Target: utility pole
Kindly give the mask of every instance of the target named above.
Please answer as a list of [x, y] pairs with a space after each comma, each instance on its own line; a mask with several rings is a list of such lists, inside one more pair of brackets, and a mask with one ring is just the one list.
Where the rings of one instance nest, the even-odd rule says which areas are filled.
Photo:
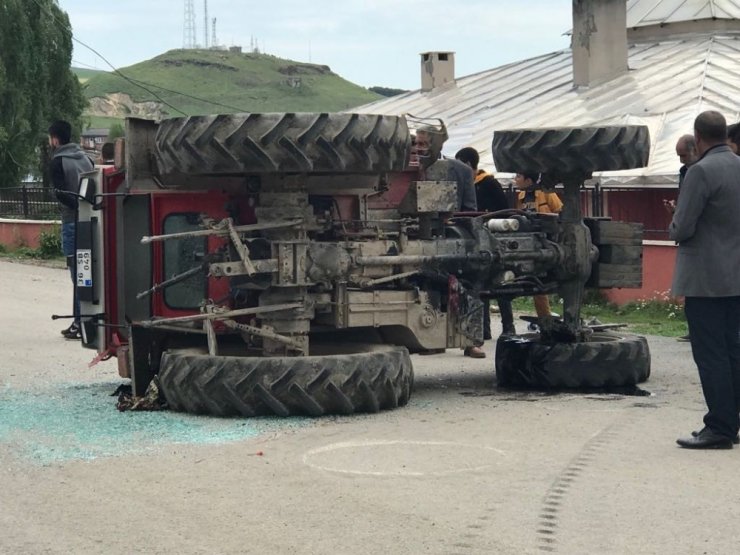
[[218, 45], [217, 33], [216, 32], [217, 18], [214, 17], [212, 20], [211, 47], [217, 47]]
[[184, 17], [183, 40], [183, 49], [192, 49], [196, 47], [196, 27], [195, 14], [193, 0], [184, 0]]
[[208, 0], [204, 0], [204, 47], [206, 50], [209, 46], [209, 29], [208, 6]]

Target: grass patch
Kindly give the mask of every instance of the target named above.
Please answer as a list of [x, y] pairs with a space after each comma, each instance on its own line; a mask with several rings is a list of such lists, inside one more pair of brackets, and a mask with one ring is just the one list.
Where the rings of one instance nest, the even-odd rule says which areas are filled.
[[66, 266], [66, 258], [61, 254], [61, 249], [57, 252], [53, 239], [49, 239], [47, 243], [36, 249], [25, 246], [11, 248], [6, 245], [0, 244], [0, 259], [24, 262], [44, 262], [53, 267], [62, 267]]
[[87, 128], [102, 129], [110, 129], [115, 124], [124, 124], [125, 120], [121, 118], [94, 115], [92, 114], [84, 114], [83, 118]]
[[[587, 322], [593, 318], [603, 323], [626, 323], [628, 330], [635, 333], [671, 337], [679, 337], [687, 334], [687, 326], [682, 306], [666, 292], [660, 294], [654, 298], [637, 301], [620, 306], [608, 302], [596, 292], [588, 291], [581, 312], [581, 318]], [[513, 300], [513, 307], [516, 312], [534, 314], [533, 301], [528, 296]], [[550, 300], [552, 310], [562, 315], [562, 299], [556, 295], [551, 295]]]
[[55, 225], [50, 230], [41, 232], [39, 238], [39, 246], [36, 250], [41, 258], [47, 259], [60, 257], [63, 256], [61, 234], [61, 226]]

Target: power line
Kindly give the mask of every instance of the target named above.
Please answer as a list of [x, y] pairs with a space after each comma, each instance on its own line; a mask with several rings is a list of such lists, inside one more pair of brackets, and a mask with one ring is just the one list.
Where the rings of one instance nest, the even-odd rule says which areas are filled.
[[[248, 112], [249, 110], [234, 106], [217, 102], [174, 90], [158, 85], [145, 82], [130, 77], [124, 74], [114, 66], [101, 54], [96, 50], [80, 40], [75, 38], [72, 33], [71, 39], [78, 43], [92, 52], [102, 59], [105, 63], [113, 69], [114, 73], [134, 85], [139, 87], [148, 92], [164, 104], [182, 115], [187, 116], [187, 114], [166, 101], [147, 87], [151, 87], [209, 104], [226, 108], [240, 112]], [[67, 30], [67, 27], [57, 18], [53, 12], [48, 11], [49, 15], [60, 25], [62, 29]], [[37, 0], [33, 0], [42, 10], [45, 8]], [[251, 99], [258, 100], [256, 97], [250, 96]]]
[[[205, 99], [186, 93], [166, 88], [159, 85], [141, 81], [134, 78], [128, 78], [137, 83], [139, 83], [168, 92], [213, 105], [231, 109], [240, 112], [249, 112], [241, 108]], [[251, 96], [247, 97], [254, 100], [260, 100], [256, 97]]]
[[[187, 116], [187, 114], [166, 101], [152, 91], [141, 85], [132, 81], [125, 75], [117, 69], [101, 54], [96, 50], [78, 39], [75, 38], [73, 33], [70, 32], [71, 39], [88, 49], [99, 57], [108, 65], [112, 68], [114, 72], [126, 80], [148, 92], [164, 104], [182, 115]], [[53, 11], [47, 10], [45, 6], [41, 4], [39, 0], [32, 0], [42, 11], [46, 11], [51, 17], [64, 30], [68, 30], [65, 24], [57, 18]]]
[[[168, 92], [217, 106], [239, 111], [240, 112], [248, 112], [242, 108], [205, 99], [186, 93], [166, 88], [159, 85], [143, 81], [129, 77], [129, 79], [137, 83], [162, 90]], [[94, 66], [72, 59], [73, 63], [83, 66], [87, 68], [103, 72], [105, 71]], [[251, 96], [246, 97], [255, 100], [259, 100], [257, 97]]]
[[100, 70], [98, 67], [82, 62], [78, 60], [73, 59], [72, 62], [78, 66], [84, 66], [85, 68], [99, 71], [103, 71], [105, 70]]
[[[96, 50], [89, 46], [72, 35], [72, 39], [80, 44], [98, 56], [107, 64], [112, 68], [114, 72], [124, 79], [150, 93], [166, 105], [183, 115], [187, 116], [187, 114], [167, 102], [147, 87], [153, 87], [158, 89], [212, 105], [226, 108], [240, 112], [250, 112], [243, 108], [217, 102], [186, 93], [181, 92], [158, 85], [146, 82], [124, 75], [121, 71], [117, 69], [101, 54]], [[48, 12], [62, 28], [66, 30], [66, 26], [56, 18], [53, 12]], [[75, 62], [93, 69], [98, 69], [88, 64], [83, 64], [80, 62]], [[249, 96], [251, 100], [259, 100], [257, 97]], [[33, 1], [43, 9], [37, 0]]]
[[[73, 34], [71, 34], [72, 40], [83, 46], [98, 56], [108, 65], [112, 68], [114, 72], [124, 79], [148, 92], [165, 105], [184, 116], [187, 116], [187, 114], [166, 101], [158, 95], [140, 84], [135, 82], [129, 78], [112, 65], [105, 57], [96, 50], [78, 39], [75, 38]], [[36, 5], [42, 10], [45, 10], [51, 16], [53, 20], [57, 22], [63, 30], [67, 30], [66, 25], [57, 18], [55, 14], [51, 11], [46, 10], [44, 6], [37, 0], [33, 0]]]

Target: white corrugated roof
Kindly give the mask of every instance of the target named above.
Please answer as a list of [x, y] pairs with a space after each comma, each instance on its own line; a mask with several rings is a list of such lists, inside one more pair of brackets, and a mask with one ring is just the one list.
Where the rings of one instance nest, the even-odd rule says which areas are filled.
[[705, 19], [740, 19], [740, 1], [734, 0], [627, 0], [627, 27], [640, 27], [652, 25], [662, 25], [680, 22]]
[[493, 132], [498, 129], [599, 125], [642, 124], [649, 126], [652, 145], [649, 166], [642, 169], [604, 174], [607, 182], [650, 184], [676, 183], [679, 164], [674, 145], [681, 134], [692, 133], [694, 117], [703, 110], [713, 109], [722, 112], [729, 122], [737, 122], [740, 115], [740, 35], [714, 34], [630, 45], [629, 51], [629, 71], [605, 83], [575, 90], [572, 83], [571, 53], [568, 49], [521, 61], [460, 78], [454, 82], [427, 92], [415, 91], [386, 99], [352, 110], [367, 113], [400, 114], [441, 118], [447, 124], [449, 136], [444, 149], [445, 155], [453, 155], [461, 147], [472, 146], [481, 153], [481, 167], [493, 168], [491, 145]]

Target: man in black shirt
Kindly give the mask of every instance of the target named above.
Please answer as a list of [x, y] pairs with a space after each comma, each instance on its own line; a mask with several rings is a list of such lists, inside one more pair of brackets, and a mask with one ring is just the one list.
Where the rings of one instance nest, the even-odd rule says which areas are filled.
[[477, 151], [471, 147], [465, 147], [456, 153], [455, 158], [469, 166], [474, 171], [474, 183], [477, 202], [477, 210], [484, 212], [494, 212], [510, 208], [508, 200], [500, 183], [490, 174], [484, 170], [478, 169], [479, 159], [479, 155]]
[[[473, 147], [465, 147], [456, 153], [455, 158], [468, 166], [473, 170], [477, 207], [477, 211], [488, 212], [495, 212], [510, 208], [507, 198], [500, 183], [490, 174], [483, 170], [478, 168], [479, 160], [479, 153]], [[503, 334], [512, 335], [516, 333], [513, 318], [513, 311], [510, 299], [501, 298], [497, 299], [502, 321]], [[484, 312], [484, 340], [492, 339], [490, 320], [490, 314], [489, 303], [485, 303]], [[485, 353], [478, 347], [472, 347], [465, 350], [465, 355], [477, 358], [485, 358]]]

